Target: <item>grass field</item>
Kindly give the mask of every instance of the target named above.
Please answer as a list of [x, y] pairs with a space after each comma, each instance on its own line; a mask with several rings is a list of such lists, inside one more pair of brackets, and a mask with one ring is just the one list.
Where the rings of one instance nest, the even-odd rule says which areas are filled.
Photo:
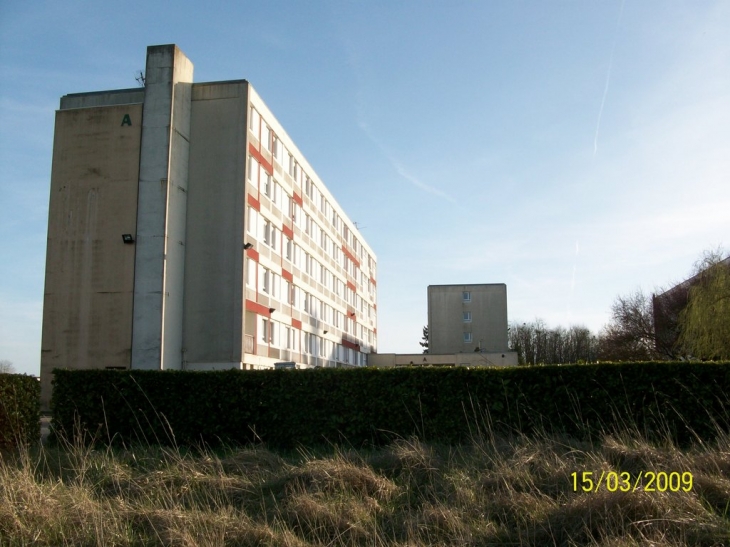
[[[651, 444], [635, 433], [607, 436], [589, 443], [547, 435], [505, 437], [483, 432], [468, 445], [456, 447], [431, 446], [415, 440], [401, 440], [381, 449], [365, 452], [346, 448], [278, 454], [259, 446], [221, 450], [166, 449], [154, 446], [130, 449], [92, 449], [77, 443], [62, 442], [56, 447], [38, 447], [2, 456], [0, 463], [0, 545], [190, 545], [248, 545], [252, 546], [367, 545], [593, 545], [610, 546], [659, 545], [730, 545], [730, 436], [722, 434], [710, 444], [699, 442], [683, 450], [671, 443]], [[593, 487], [585, 493], [582, 472], [592, 472]], [[653, 480], [653, 492], [647, 472], [666, 472], [666, 480]]]

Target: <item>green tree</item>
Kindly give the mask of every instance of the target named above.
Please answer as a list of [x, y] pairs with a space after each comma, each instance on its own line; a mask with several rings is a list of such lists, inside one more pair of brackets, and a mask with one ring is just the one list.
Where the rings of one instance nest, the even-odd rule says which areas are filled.
[[730, 359], [730, 257], [722, 258], [722, 249], [706, 252], [695, 266], [697, 273], [690, 288], [687, 306], [679, 313], [679, 345], [689, 356], [702, 359]]

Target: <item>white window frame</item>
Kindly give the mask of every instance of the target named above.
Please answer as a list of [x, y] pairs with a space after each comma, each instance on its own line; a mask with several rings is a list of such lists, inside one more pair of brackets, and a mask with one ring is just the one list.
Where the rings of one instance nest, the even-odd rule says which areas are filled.
[[267, 151], [271, 152], [272, 140], [272, 130], [265, 121], [263, 124], [263, 130], [261, 138], [261, 142]]

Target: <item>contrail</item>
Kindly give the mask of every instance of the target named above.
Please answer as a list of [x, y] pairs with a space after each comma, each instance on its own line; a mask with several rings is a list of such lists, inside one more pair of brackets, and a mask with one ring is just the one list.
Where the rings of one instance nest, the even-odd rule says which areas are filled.
[[619, 15], [617, 21], [615, 34], [610, 56], [609, 63], [604, 91], [599, 111], [594, 139], [594, 157], [597, 152], [597, 143], [602, 115], [609, 87], [613, 61], [618, 35], [618, 31], [621, 21], [625, 0], [622, 0]]
[[388, 161], [399, 176], [406, 180], [419, 189], [425, 192], [442, 198], [452, 203], [456, 203], [456, 199], [450, 195], [440, 190], [421, 181], [407, 170], [375, 135], [366, 120], [364, 101], [362, 90], [362, 78], [356, 57], [348, 40], [344, 39], [345, 45], [348, 55], [348, 63], [353, 72], [356, 82], [355, 104], [357, 125], [371, 141]]

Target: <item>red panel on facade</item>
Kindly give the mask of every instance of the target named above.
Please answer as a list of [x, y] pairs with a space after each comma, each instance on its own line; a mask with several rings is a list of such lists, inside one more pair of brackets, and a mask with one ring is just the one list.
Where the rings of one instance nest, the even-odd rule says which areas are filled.
[[296, 319], [292, 318], [291, 323], [292, 321], [292, 326], [298, 329], [302, 329], [302, 325], [301, 321]]
[[285, 225], [283, 225], [282, 228], [282, 233], [287, 237], [292, 240], [294, 236], [292, 229]]
[[293, 277], [292, 273], [291, 273], [285, 269], [282, 268], [282, 277], [287, 280], [291, 282], [293, 281]]
[[370, 280], [373, 284], [374, 285], [376, 286], [377, 285], [376, 280], [372, 277], [370, 277]]
[[252, 301], [246, 298], [246, 311], [252, 311], [260, 315], [263, 315], [269, 317], [270, 313], [268, 308], [258, 303]]
[[360, 263], [356, 256], [348, 250], [344, 243], [342, 245], [342, 250], [343, 252], [349, 259], [355, 263], [358, 268], [360, 267]]
[[360, 346], [357, 344], [345, 339], [342, 339], [342, 345], [351, 349], [358, 351], [360, 350]]
[[349, 281], [348, 280], [346, 284], [347, 286], [347, 287], [356, 292], [356, 288], [355, 284]]
[[303, 201], [302, 196], [295, 192], [293, 194], [293, 201], [301, 206], [303, 206]]
[[250, 258], [254, 259], [257, 262], [259, 262], [259, 253], [253, 248], [251, 248], [246, 250], [246, 255]]
[[260, 211], [260, 202], [256, 199], [250, 194], [248, 194], [247, 197], [248, 204], [255, 209], [255, 210]]
[[249, 151], [254, 158], [261, 164], [268, 173], [268, 174], [273, 175], [273, 167], [252, 144], [249, 144]]

